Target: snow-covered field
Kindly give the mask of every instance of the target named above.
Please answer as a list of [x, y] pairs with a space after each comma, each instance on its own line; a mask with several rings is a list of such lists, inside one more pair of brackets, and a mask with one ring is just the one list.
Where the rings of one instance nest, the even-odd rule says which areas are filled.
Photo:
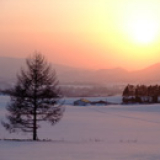
[[[119, 105], [97, 106], [92, 106], [80, 107], [71, 105], [74, 99], [70, 98], [66, 100], [66, 110], [63, 119], [53, 127], [44, 123], [39, 131], [38, 137], [41, 139], [52, 139], [52, 142], [42, 142], [8, 141], [0, 140], [0, 160], [160, 160], [160, 104], [152, 105]], [[32, 135], [28, 134], [26, 135], [21, 133], [15, 134], [9, 134], [0, 124], [0, 139], [23, 138], [32, 138]], [[6, 112], [4, 107], [9, 99], [8, 97], [0, 96], [0, 118], [3, 119]], [[113, 102], [121, 102], [121, 98], [119, 97], [107, 97], [107, 100]], [[99, 99], [106, 100], [106, 98], [104, 97]]]

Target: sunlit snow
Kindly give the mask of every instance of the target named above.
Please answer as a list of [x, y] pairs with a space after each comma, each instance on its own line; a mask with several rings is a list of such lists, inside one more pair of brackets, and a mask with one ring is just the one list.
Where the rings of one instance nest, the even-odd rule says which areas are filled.
[[[6, 139], [28, 139], [32, 138], [32, 134], [16, 133], [10, 134], [0, 124], [0, 160], [71, 160], [159, 160], [160, 158], [160, 104], [146, 105], [121, 105], [91, 106], [81, 107], [72, 105], [74, 100], [79, 98], [66, 98], [65, 105], [66, 103], [66, 110], [61, 121], [54, 126], [53, 127], [46, 123], [42, 123], [42, 128], [38, 132], [38, 139], [52, 139], [52, 141], [46, 142], [18, 141], [3, 140]], [[2, 96], [0, 98], [0, 118], [4, 119], [6, 113], [5, 106], [9, 99], [8, 97]], [[114, 97], [87, 98], [90, 100], [105, 100], [117, 103], [121, 103], [121, 96], [116, 96]]]

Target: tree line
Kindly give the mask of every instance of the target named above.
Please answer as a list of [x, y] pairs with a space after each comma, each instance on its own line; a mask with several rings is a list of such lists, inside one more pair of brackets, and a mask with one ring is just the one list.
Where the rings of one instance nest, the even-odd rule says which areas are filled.
[[160, 86], [158, 85], [152, 85], [148, 86], [144, 85], [135, 85], [137, 86], [131, 85], [127, 85], [124, 90], [123, 93], [123, 102], [126, 103], [132, 102], [132, 103], [136, 102], [137, 103], [157, 103], [159, 102], [160, 92]]

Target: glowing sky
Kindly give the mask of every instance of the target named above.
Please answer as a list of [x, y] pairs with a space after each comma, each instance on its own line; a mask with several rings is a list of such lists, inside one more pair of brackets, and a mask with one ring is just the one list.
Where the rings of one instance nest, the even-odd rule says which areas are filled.
[[142, 68], [154, 63], [160, 62], [160, 1], [158, 0], [33, 0], [0, 0], [0, 56], [21, 57], [25, 57], [37, 50], [42, 52], [50, 60], [56, 63], [65, 64], [78, 67], [99, 69], [100, 68], [105, 68], [122, 67], [130, 70]]

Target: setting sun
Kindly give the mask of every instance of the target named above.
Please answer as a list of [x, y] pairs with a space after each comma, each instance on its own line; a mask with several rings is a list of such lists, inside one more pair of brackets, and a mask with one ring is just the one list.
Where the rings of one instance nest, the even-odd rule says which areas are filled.
[[132, 31], [131, 33], [133, 37], [137, 42], [144, 43], [148, 43], [152, 42], [155, 38], [157, 34], [158, 29], [157, 24], [150, 19], [146, 19], [142, 17], [138, 17], [133, 23], [131, 29], [132, 27]]
[[159, 28], [158, 19], [155, 18], [157, 18], [156, 15], [152, 14], [154, 13], [154, 9], [151, 13], [150, 9], [149, 11], [144, 10], [140, 9], [142, 10], [136, 10], [135, 13], [133, 11], [133, 15], [127, 17], [129, 17], [128, 23], [129, 33], [129, 34], [134, 40], [135, 42], [140, 43], [144, 43], [144, 44], [148, 43], [152, 43], [156, 38], [158, 34]]

